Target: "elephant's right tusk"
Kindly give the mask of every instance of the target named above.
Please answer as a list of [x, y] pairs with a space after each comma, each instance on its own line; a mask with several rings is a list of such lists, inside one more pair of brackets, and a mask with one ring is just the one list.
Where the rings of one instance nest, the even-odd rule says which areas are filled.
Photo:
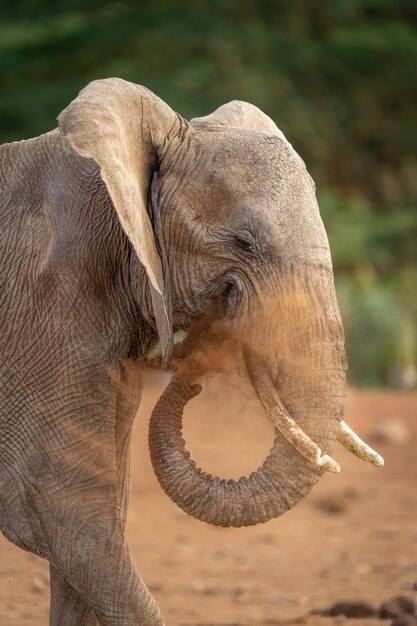
[[318, 445], [307, 435], [287, 411], [280, 398], [270, 378], [266, 365], [252, 354], [249, 350], [245, 350], [245, 359], [247, 364], [248, 372], [257, 394], [271, 420], [287, 441], [303, 456], [311, 462], [329, 472], [337, 473], [341, 470], [340, 466], [333, 458], [328, 455], [322, 455], [322, 452]]
[[339, 442], [342, 445], [356, 456], [361, 459], [370, 463], [377, 467], [384, 467], [384, 458], [371, 448], [363, 441], [359, 437], [344, 421], [341, 421], [340, 428], [337, 438]]

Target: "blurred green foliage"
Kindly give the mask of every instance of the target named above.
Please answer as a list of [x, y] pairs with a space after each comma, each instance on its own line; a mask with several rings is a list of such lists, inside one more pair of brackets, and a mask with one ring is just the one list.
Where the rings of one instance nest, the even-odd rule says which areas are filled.
[[122, 0], [111, 2], [92, 0], [3, 0], [0, 9], [0, 141], [9, 141], [39, 134], [56, 126], [55, 117], [89, 80], [113, 75], [146, 85], [186, 117], [206, 114], [229, 99], [250, 100], [271, 116], [303, 157], [317, 184], [321, 209], [332, 247], [338, 291], [346, 328], [351, 382], [359, 385], [388, 383], [412, 386], [417, 357], [417, 135], [416, 113], [417, 3], [413, 0], [238, 0]]

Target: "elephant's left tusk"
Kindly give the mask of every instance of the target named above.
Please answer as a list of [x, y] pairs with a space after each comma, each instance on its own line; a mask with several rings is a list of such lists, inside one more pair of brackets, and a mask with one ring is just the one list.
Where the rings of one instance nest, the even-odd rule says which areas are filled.
[[287, 441], [303, 456], [316, 466], [320, 467], [329, 472], [338, 473], [341, 469], [339, 464], [329, 455], [323, 454], [319, 446], [308, 436], [287, 411], [280, 398], [270, 378], [267, 368], [265, 364], [248, 351], [244, 351], [249, 374], [257, 394], [271, 420]]
[[375, 451], [371, 448], [363, 441], [359, 437], [344, 421], [341, 421], [340, 428], [337, 438], [339, 442], [348, 450], [361, 459], [370, 463], [377, 467], [384, 467], [384, 459]]

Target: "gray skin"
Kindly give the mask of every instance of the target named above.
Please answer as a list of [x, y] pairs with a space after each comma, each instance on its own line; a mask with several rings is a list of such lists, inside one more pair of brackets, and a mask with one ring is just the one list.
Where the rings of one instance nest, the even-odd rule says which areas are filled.
[[[51, 626], [128, 626], [164, 624], [158, 608], [135, 568], [124, 535], [128, 503], [130, 431], [140, 398], [139, 372], [159, 337], [165, 367], [171, 362], [173, 330], [196, 328], [215, 301], [215, 321], [240, 346], [241, 340], [265, 362], [288, 410], [325, 453], [331, 452], [343, 410], [345, 387], [343, 332], [334, 290], [330, 255], [311, 180], [301, 160], [269, 117], [248, 103], [232, 102], [206, 117], [188, 123], [145, 88], [115, 78], [90, 83], [59, 117], [59, 129], [37, 138], [0, 147], [1, 342], [0, 461], [0, 529], [13, 543], [50, 561], [51, 574]], [[154, 463], [163, 458], [158, 476], [164, 489], [169, 482], [179, 494], [179, 504], [198, 517], [226, 525], [253, 524], [284, 512], [303, 497], [322, 473], [281, 439], [276, 452], [277, 462], [263, 481], [278, 506], [261, 503], [272, 515], [261, 512], [250, 484], [241, 483], [238, 520], [231, 501], [224, 500], [221, 518], [206, 511], [220, 503], [193, 491], [192, 467], [183, 468], [188, 455], [181, 453], [180, 426], [170, 424], [166, 434], [161, 419], [150, 436]], [[155, 413], [174, 412], [162, 402]]]

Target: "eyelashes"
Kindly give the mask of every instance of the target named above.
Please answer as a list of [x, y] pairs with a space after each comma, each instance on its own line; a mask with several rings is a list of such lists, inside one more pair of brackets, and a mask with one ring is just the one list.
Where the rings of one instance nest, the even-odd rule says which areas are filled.
[[253, 254], [256, 252], [256, 243], [253, 235], [248, 230], [243, 232], [239, 232], [235, 234], [233, 238], [235, 245], [245, 252]]

